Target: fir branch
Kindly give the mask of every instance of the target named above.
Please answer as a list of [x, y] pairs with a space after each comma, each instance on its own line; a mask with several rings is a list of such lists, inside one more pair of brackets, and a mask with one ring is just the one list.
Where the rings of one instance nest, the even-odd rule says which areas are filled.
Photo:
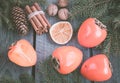
[[110, 21], [109, 21], [107, 25], [108, 25], [109, 29], [108, 27], [108, 35], [105, 41], [101, 44], [103, 46], [100, 46], [102, 50], [102, 52], [108, 55], [112, 54], [116, 55], [120, 54], [120, 31], [119, 33], [120, 29], [120, 15], [115, 17], [114, 16], [112, 17]]
[[19, 78], [20, 78], [21, 83], [35, 83], [35, 79], [34, 81], [33, 77], [26, 73], [22, 74], [21, 74]]
[[64, 76], [58, 73], [57, 70], [55, 70], [52, 64], [51, 59], [52, 57], [51, 56], [49, 57], [45, 60], [41, 62], [38, 62], [38, 67], [37, 65], [38, 69], [37, 67], [38, 71], [36, 72], [38, 72], [37, 77], [38, 77], [42, 78], [40, 79], [40, 83], [74, 83], [81, 82], [81, 78], [78, 72], [79, 72], [79, 70], [75, 71], [68, 75], [64, 75]]
[[[101, 47], [100, 48], [102, 49], [102, 53], [105, 53], [103, 54], [109, 55], [111, 50], [111, 43], [112, 37], [110, 36], [108, 36], [105, 41], [101, 46], [100, 44]], [[104, 45], [103, 46], [103, 44], [104, 44]]]
[[[106, 11], [107, 5], [110, 2], [110, 0], [103, 0], [103, 1], [94, 2], [93, 0], [91, 2], [88, 2], [86, 3], [86, 2], [82, 5], [82, 3], [80, 3], [78, 5], [75, 5], [72, 8], [70, 12], [71, 12], [71, 18], [74, 18], [76, 16], [80, 15], [82, 17], [82, 16], [86, 16], [89, 17], [91, 15], [94, 16], [94, 14], [96, 11], [94, 11], [94, 9], [98, 8], [103, 10], [102, 13], [104, 13]], [[96, 10], [99, 11], [99, 10]], [[101, 11], [99, 13], [100, 13]], [[77, 0], [78, 1], [78, 0]], [[84, 1], [84, 0], [83, 1]], [[104, 6], [105, 6], [105, 7]], [[104, 7], [104, 8], [103, 8]]]
[[0, 83], [21, 83], [19, 82], [18, 81], [13, 79], [12, 77], [8, 76], [2, 76], [0, 79]]
[[35, 83], [34, 79], [33, 78], [33, 77], [26, 73], [22, 74], [21, 74], [19, 78], [20, 78], [20, 80], [14, 79], [10, 76], [6, 75], [1, 77], [0, 79], [0, 83]]

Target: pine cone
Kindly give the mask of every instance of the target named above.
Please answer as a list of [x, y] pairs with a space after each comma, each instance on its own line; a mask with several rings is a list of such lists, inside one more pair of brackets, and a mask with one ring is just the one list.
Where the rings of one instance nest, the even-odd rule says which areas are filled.
[[24, 13], [23, 9], [17, 6], [16, 6], [12, 8], [12, 15], [13, 21], [15, 24], [16, 28], [21, 35], [26, 35], [28, 33], [28, 29], [27, 25], [28, 25], [25, 13]]

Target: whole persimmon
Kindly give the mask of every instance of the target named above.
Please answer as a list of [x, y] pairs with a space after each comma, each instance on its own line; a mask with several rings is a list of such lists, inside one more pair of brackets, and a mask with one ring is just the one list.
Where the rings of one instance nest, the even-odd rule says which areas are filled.
[[82, 66], [80, 71], [83, 76], [89, 80], [94, 81], [105, 81], [111, 78], [112, 74], [112, 67], [110, 62], [106, 56], [105, 54], [98, 54], [94, 56], [93, 56], [84, 62]]
[[61, 74], [68, 74], [72, 72], [79, 66], [82, 61], [83, 57], [83, 55], [82, 51], [77, 48], [73, 46], [61, 46], [63, 47], [59, 47], [54, 50], [52, 54], [52, 59], [53, 65], [57, 71]]
[[20, 66], [27, 67], [32, 66], [36, 64], [37, 57], [36, 52], [32, 46], [27, 40], [23, 39], [20, 40], [14, 43], [9, 47], [8, 56], [9, 60], [16, 64]]
[[105, 39], [107, 35], [107, 30], [105, 25], [101, 22], [95, 18], [88, 18], [88, 19], [84, 21], [80, 27], [79, 31], [78, 32], [78, 41], [80, 45], [85, 47], [89, 48], [97, 46], [102, 43]]

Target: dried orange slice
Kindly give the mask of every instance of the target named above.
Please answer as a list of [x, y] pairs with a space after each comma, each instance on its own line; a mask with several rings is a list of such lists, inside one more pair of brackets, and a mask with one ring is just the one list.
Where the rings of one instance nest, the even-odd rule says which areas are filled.
[[72, 36], [73, 32], [72, 25], [67, 21], [62, 21], [58, 22], [53, 25], [52, 26], [50, 29], [50, 35], [53, 41], [58, 44], [64, 44], [68, 43]]

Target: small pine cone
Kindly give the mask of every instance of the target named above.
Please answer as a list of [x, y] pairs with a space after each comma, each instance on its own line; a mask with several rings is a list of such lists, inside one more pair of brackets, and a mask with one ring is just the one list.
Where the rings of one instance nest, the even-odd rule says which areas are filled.
[[17, 31], [22, 35], [26, 35], [28, 33], [28, 29], [27, 25], [28, 25], [25, 13], [24, 13], [23, 9], [17, 6], [16, 6], [12, 8], [12, 15], [13, 21], [15, 24]]

